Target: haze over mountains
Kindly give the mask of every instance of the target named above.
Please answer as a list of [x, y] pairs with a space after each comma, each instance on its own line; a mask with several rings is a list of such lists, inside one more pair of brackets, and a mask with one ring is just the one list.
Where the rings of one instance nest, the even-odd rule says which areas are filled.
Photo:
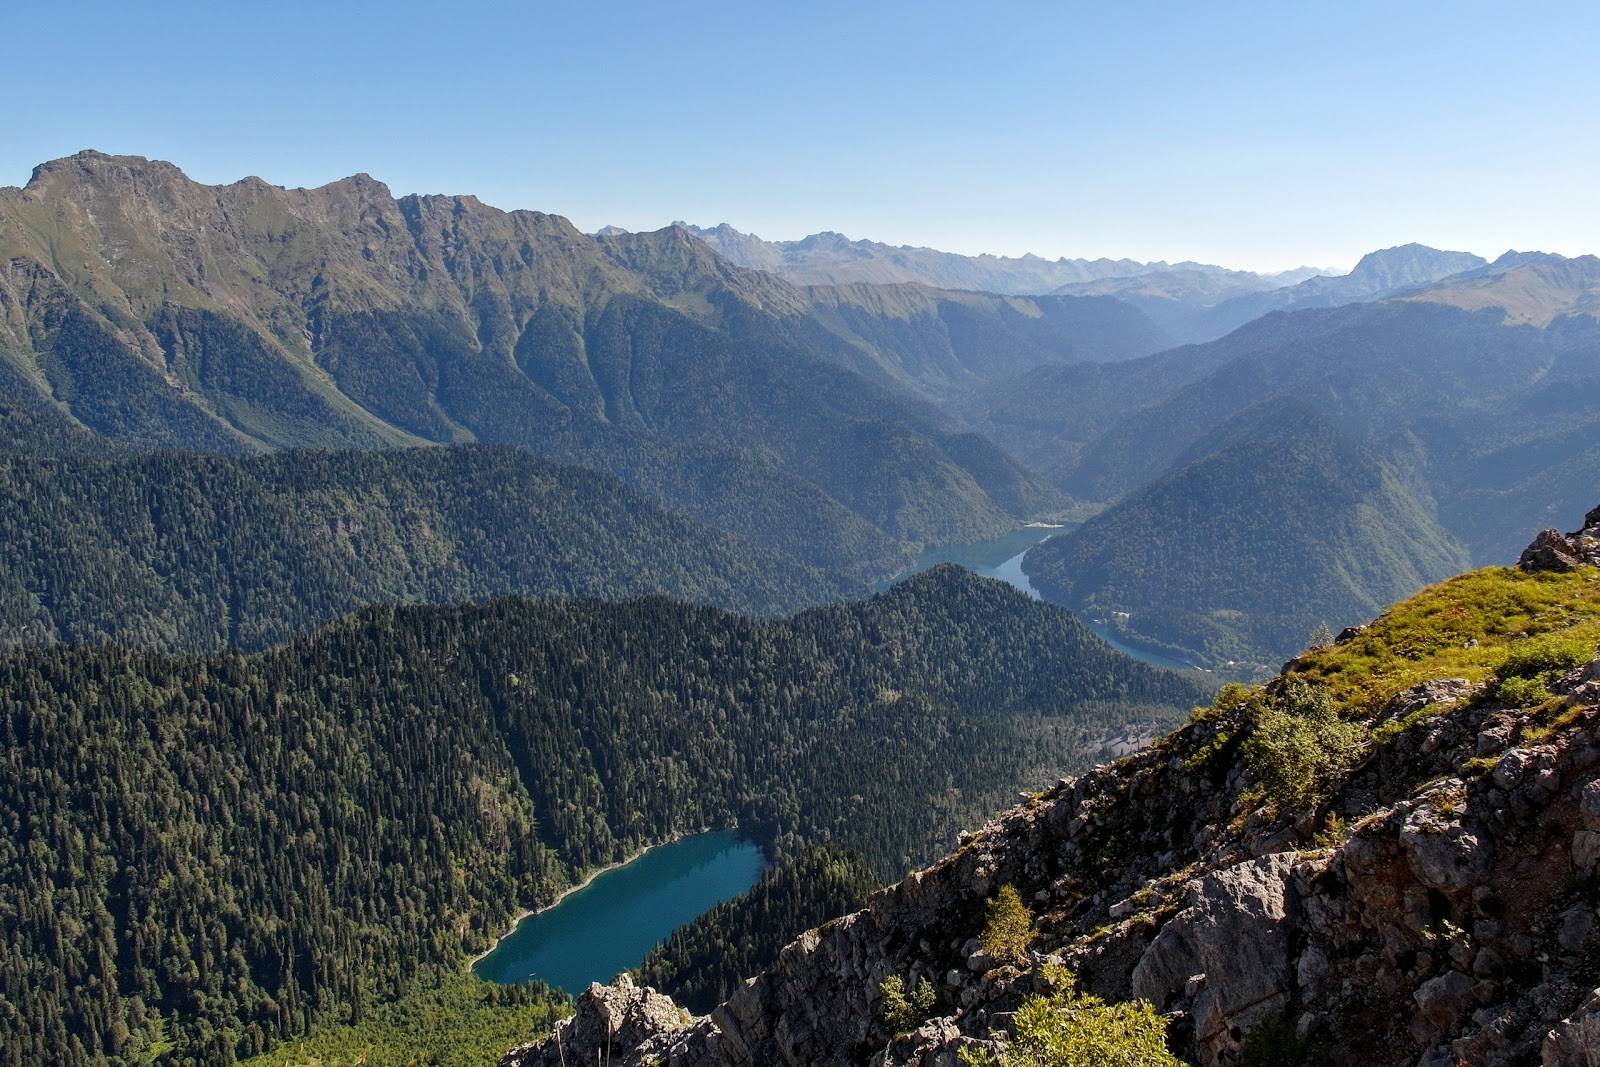
[[1481, 257], [1468, 253], [1441, 251], [1413, 244], [1367, 253], [1347, 275], [1310, 277], [1293, 284], [1274, 284], [1243, 272], [1198, 275], [1194, 272], [1161, 272], [1135, 278], [1064, 286], [1057, 293], [1081, 295], [1114, 295], [1141, 309], [1178, 341], [1201, 342], [1215, 339], [1271, 311], [1329, 307], [1374, 300], [1486, 265]]
[[[915, 282], [940, 288], [1017, 295], [1113, 296], [1140, 309], [1176, 343], [1213, 340], [1270, 311], [1339, 305], [1374, 299], [1484, 266], [1487, 261], [1470, 253], [1440, 251], [1414, 243], [1367, 254], [1349, 273], [1306, 267], [1266, 274], [1192, 262], [1139, 262], [1133, 260], [966, 256], [929, 249], [850, 239], [836, 233], [819, 233], [798, 241], [770, 242], [721, 224], [711, 229], [676, 222], [734, 263], [808, 285], [886, 284]], [[624, 233], [611, 226], [601, 233]]]
[[[1179, 272], [1225, 276], [1245, 275], [1263, 285], [1290, 285], [1322, 272], [1308, 266], [1266, 276], [1200, 263], [1139, 262], [1127, 259], [1045, 259], [1031, 254], [1022, 257], [968, 256], [921, 247], [893, 246], [869, 240], [853, 240], [834, 232], [818, 233], [797, 241], [774, 242], [741, 232], [724, 223], [708, 229], [680, 222], [684, 227], [730, 261], [746, 267], [772, 272], [800, 284], [828, 284], [918, 282], [936, 287], [1019, 295], [1042, 295], [1075, 284], [1154, 273]], [[602, 232], [621, 232], [610, 226]]]

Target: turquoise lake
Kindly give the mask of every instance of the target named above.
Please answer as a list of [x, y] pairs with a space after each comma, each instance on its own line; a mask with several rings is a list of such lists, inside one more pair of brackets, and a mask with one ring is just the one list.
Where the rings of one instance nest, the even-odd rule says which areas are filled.
[[671, 931], [754, 886], [765, 864], [759, 848], [738, 839], [734, 831], [712, 831], [689, 836], [648, 850], [628, 864], [596, 876], [590, 884], [562, 898], [555, 906], [525, 919], [473, 967], [475, 975], [504, 985], [535, 978], [578, 995], [593, 981], [609, 982], [615, 975], [638, 965]]

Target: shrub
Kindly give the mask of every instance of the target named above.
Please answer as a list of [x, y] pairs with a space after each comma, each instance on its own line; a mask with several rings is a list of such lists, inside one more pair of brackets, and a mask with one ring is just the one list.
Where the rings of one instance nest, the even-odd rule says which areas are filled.
[[1243, 1060], [1245, 1067], [1316, 1067], [1327, 1062], [1325, 1057], [1308, 1041], [1299, 1037], [1286, 1015], [1280, 1012], [1263, 1019], [1247, 1034], [1243, 1046]]
[[961, 1060], [970, 1067], [1181, 1067], [1181, 1062], [1168, 1052], [1165, 1041], [1167, 1024], [1148, 1002], [1140, 1001], [1109, 1005], [1097, 997], [1076, 993], [1072, 977], [1064, 968], [1052, 967], [1045, 972], [1054, 989], [1049, 996], [1032, 995], [1023, 1002], [1011, 1022], [1011, 1036], [1005, 1043], [998, 1059], [990, 1054], [962, 1049]]
[[1370, 735], [1362, 725], [1341, 720], [1325, 687], [1292, 678], [1277, 699], [1256, 709], [1255, 731], [1243, 746], [1243, 757], [1259, 778], [1268, 795], [1283, 808], [1306, 807], [1325, 796], [1366, 751]]
[[1310, 635], [1307, 646], [1309, 650], [1317, 650], [1334, 646], [1335, 636], [1325, 621], [1319, 623]]
[[1034, 936], [1032, 927], [1033, 917], [1013, 886], [1008, 885], [1001, 888], [996, 898], [988, 903], [984, 926], [978, 938], [981, 945], [997, 963], [1019, 965], [1025, 962]]
[[1502, 679], [1495, 687], [1495, 698], [1509, 705], [1519, 708], [1532, 708], [1552, 698], [1552, 694], [1543, 682], [1536, 678], [1519, 677], [1514, 675]]
[[1514, 645], [1493, 672], [1503, 681], [1513, 678], [1532, 679], [1566, 672], [1595, 656], [1595, 647], [1587, 641], [1550, 635], [1526, 640]]
[[1238, 683], [1231, 682], [1226, 684], [1217, 692], [1210, 706], [1193, 708], [1190, 722], [1201, 723], [1223, 719], [1243, 709], [1248, 711], [1262, 703], [1262, 691], [1260, 687], [1248, 686]]
[[929, 1018], [936, 999], [935, 990], [925, 977], [920, 979], [908, 997], [905, 991], [905, 984], [899, 976], [895, 975], [884, 980], [879, 987], [882, 998], [882, 1019], [891, 1031], [897, 1034], [911, 1031]]

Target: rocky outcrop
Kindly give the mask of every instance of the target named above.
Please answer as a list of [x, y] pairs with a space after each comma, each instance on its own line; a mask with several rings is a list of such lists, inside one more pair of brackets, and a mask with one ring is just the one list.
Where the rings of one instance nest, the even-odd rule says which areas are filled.
[[1293, 873], [1298, 858], [1290, 852], [1238, 864], [1205, 876], [1191, 887], [1188, 905], [1164, 925], [1139, 960], [1131, 975], [1131, 995], [1160, 1007], [1186, 997], [1191, 1007], [1195, 1042], [1215, 1055], [1218, 1048], [1237, 1049], [1231, 1030], [1246, 1030], [1258, 1020], [1288, 1007], [1294, 983], [1292, 946], [1300, 909]]
[[637, 988], [627, 974], [621, 974], [610, 987], [595, 983], [577, 1000], [574, 1015], [558, 1024], [552, 1034], [543, 1040], [514, 1049], [501, 1060], [502, 1067], [525, 1067], [594, 1064], [597, 1055], [618, 1067], [636, 1067], [662, 1061], [694, 1018], [675, 1004], [672, 999], [648, 988]]
[[[1206, 714], [1149, 749], [1048, 790], [961, 839], [953, 855], [873, 897], [866, 909], [805, 935], [712, 1014], [650, 1037], [635, 1060], [679, 1067], [740, 1067], [771, 1064], [955, 1067], [961, 1048], [994, 1048], [1025, 996], [1041, 990], [1046, 961], [1066, 967], [1081, 989], [1113, 1001], [1142, 998], [1166, 1015], [1174, 1053], [1201, 1067], [1240, 1066], [1251, 1030], [1272, 1019], [1342, 1067], [1565, 1067], [1600, 1063], [1600, 666], [1599, 656], [1548, 681], [1552, 699], [1531, 710], [1499, 703], [1485, 684], [1439, 677], [1400, 692], [1362, 720], [1375, 733], [1368, 756], [1314, 807], [1278, 810], [1238, 753], [1255, 720], [1245, 706]], [[1016, 888], [1037, 917], [1030, 964], [1000, 967], [976, 949], [986, 902], [1006, 884]], [[939, 993], [933, 1017], [909, 1034], [892, 1034], [882, 1022], [880, 984], [893, 974], [910, 986], [926, 978]], [[563, 1035], [606, 1033], [594, 1023], [576, 1024], [506, 1060], [504, 1067], [543, 1067]], [[567, 1062], [592, 1062], [597, 1045], [567, 1044]]]
[[1530, 572], [1547, 571], [1569, 571], [1585, 566], [1600, 566], [1600, 506], [1586, 514], [1583, 529], [1564, 535], [1554, 528], [1541, 532], [1523, 553], [1518, 564], [1522, 569]]

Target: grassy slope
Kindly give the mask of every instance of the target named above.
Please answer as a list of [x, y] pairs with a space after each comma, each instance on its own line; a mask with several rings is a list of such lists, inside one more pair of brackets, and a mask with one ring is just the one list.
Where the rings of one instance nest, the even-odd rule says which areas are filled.
[[1533, 639], [1600, 646], [1600, 570], [1588, 568], [1568, 573], [1527, 574], [1517, 569], [1496, 567], [1464, 573], [1394, 605], [1351, 642], [1309, 652], [1296, 662], [1295, 673], [1328, 686], [1338, 703], [1350, 711], [1372, 715], [1397, 693], [1427, 680], [1458, 677], [1477, 682], [1492, 676], [1513, 649]]

